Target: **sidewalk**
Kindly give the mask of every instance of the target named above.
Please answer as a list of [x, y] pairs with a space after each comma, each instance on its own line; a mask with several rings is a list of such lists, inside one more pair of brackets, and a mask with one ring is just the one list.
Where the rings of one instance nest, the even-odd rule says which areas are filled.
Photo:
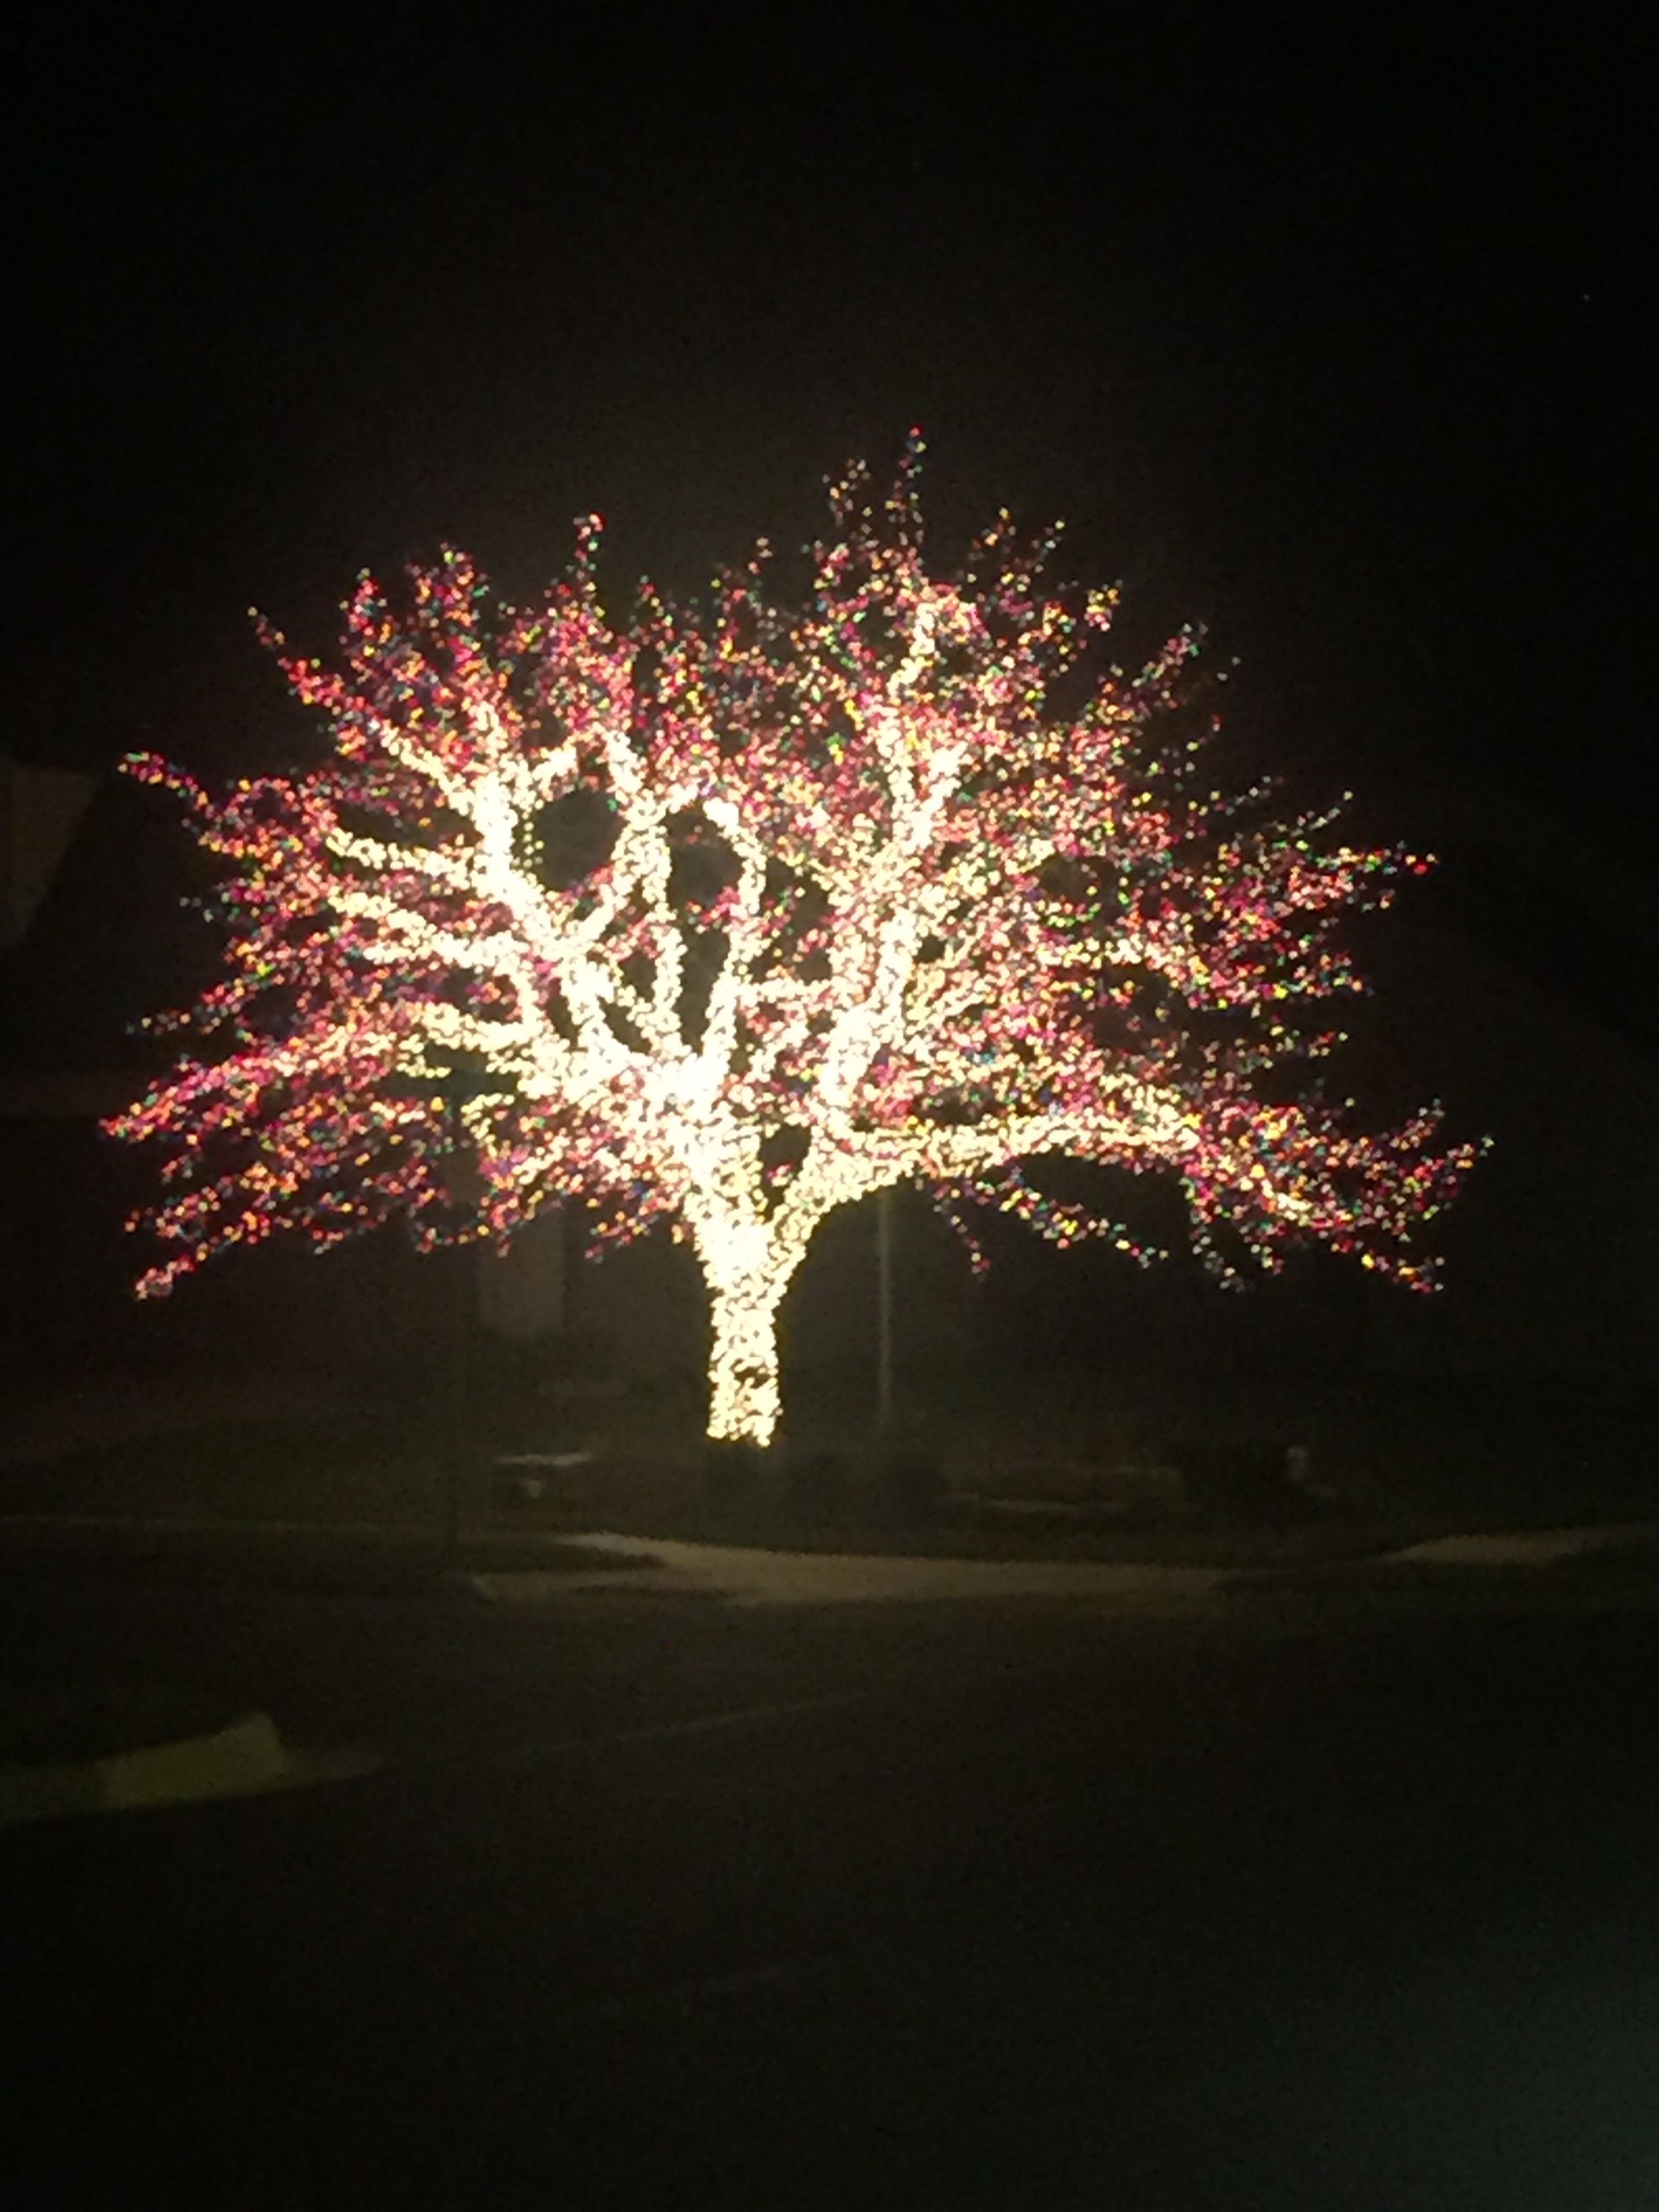
[[[534, 1565], [473, 1572], [468, 1578], [479, 1595], [494, 1603], [544, 1602], [583, 1590], [628, 1586], [638, 1592], [714, 1599], [736, 1607], [813, 1606], [948, 1601], [1090, 1600], [1123, 1614], [1200, 1615], [1229, 1610], [1228, 1597], [1299, 1587], [1311, 1590], [1374, 1580], [1374, 1586], [1407, 1589], [1428, 1574], [1443, 1586], [1472, 1588], [1516, 1570], [1542, 1577], [1565, 1565], [1652, 1565], [1655, 1595], [1659, 1597], [1659, 1523], [1634, 1523], [1601, 1528], [1501, 1532], [1451, 1535], [1342, 1561], [1249, 1568], [1102, 1560], [984, 1560], [921, 1554], [867, 1554], [720, 1545], [598, 1532], [572, 1534], [563, 1540], [567, 1557], [559, 1572]], [[595, 1563], [586, 1573], [576, 1562], [585, 1553]]]

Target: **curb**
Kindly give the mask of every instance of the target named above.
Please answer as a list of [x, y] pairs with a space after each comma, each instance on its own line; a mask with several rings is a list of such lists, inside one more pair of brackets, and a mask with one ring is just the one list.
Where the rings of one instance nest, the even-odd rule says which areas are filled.
[[1648, 1522], [1560, 1528], [1452, 1534], [1424, 1540], [1380, 1555], [1375, 1564], [1394, 1566], [1504, 1567], [1516, 1566], [1553, 1567], [1569, 1560], [1610, 1554], [1653, 1543], [1659, 1536], [1659, 1524]]
[[1055, 1560], [1000, 1561], [898, 1553], [843, 1553], [712, 1544], [594, 1531], [567, 1535], [566, 1545], [594, 1555], [592, 1572], [550, 1574], [533, 1569], [473, 1574], [468, 1578], [478, 1595], [494, 1603], [544, 1601], [593, 1589], [616, 1589], [720, 1600], [729, 1605], [759, 1607], [1003, 1598], [1105, 1599], [1132, 1609], [1189, 1611], [1206, 1609], [1228, 1578], [1227, 1571], [1208, 1567]]

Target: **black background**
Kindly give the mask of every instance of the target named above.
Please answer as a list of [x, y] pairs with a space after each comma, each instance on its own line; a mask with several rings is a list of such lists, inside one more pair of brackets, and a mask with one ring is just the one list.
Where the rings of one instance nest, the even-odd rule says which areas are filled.
[[1410, 830], [1413, 790], [1502, 782], [1639, 859], [1652, 793], [1648, 664], [1654, 563], [1652, 51], [1613, 15], [1127, 5], [993, 10], [550, 11], [535, 29], [491, 11], [368, 16], [318, 33], [289, 11], [176, 21], [55, 14], [18, 42], [7, 97], [15, 275], [6, 620], [12, 749], [28, 759], [100, 768], [131, 744], [157, 744], [209, 772], [283, 757], [299, 726], [246, 625], [250, 602], [318, 646], [353, 574], [464, 543], [509, 593], [532, 592], [565, 562], [573, 514], [604, 513], [612, 586], [647, 569], [684, 591], [762, 532], [793, 549], [821, 526], [823, 476], [856, 453], [884, 467], [915, 421], [931, 441], [926, 495], [942, 561], [1001, 503], [1032, 523], [1068, 518], [1067, 570], [1130, 586], [1129, 647], [1196, 617], [1231, 659], [1240, 739], [1316, 798], [1355, 786], [1367, 828]]

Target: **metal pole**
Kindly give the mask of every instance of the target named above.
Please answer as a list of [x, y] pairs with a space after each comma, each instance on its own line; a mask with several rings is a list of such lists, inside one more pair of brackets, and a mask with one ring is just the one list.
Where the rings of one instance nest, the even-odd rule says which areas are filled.
[[878, 1296], [878, 1368], [877, 1415], [878, 1430], [884, 1434], [891, 1427], [893, 1389], [893, 1314], [891, 1188], [889, 1185], [878, 1192], [877, 1223]]
[[443, 1538], [443, 1566], [452, 1571], [458, 1563], [460, 1546], [461, 1496], [466, 1442], [468, 1340], [471, 1246], [457, 1245], [455, 1263], [461, 1271], [461, 1293], [453, 1299], [452, 1336], [451, 1414], [444, 1498]]
[[[452, 1293], [451, 1337], [450, 1429], [446, 1455], [446, 1476], [443, 1501], [442, 1564], [447, 1571], [455, 1569], [459, 1557], [463, 1478], [466, 1450], [471, 1309], [472, 1292], [473, 1249], [462, 1242], [456, 1245], [454, 1265], [458, 1272], [458, 1290]], [[452, 1163], [459, 1164], [462, 1133], [459, 1097], [448, 1099], [449, 1133]]]

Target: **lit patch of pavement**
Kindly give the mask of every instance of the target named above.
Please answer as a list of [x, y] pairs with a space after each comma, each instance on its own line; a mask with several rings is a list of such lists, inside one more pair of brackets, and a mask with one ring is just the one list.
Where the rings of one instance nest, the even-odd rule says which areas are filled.
[[364, 1775], [380, 1764], [374, 1755], [351, 1751], [303, 1751], [287, 1743], [270, 1714], [252, 1710], [235, 1714], [215, 1728], [78, 1756], [46, 1754], [0, 1759], [0, 1826], [261, 1795]]

